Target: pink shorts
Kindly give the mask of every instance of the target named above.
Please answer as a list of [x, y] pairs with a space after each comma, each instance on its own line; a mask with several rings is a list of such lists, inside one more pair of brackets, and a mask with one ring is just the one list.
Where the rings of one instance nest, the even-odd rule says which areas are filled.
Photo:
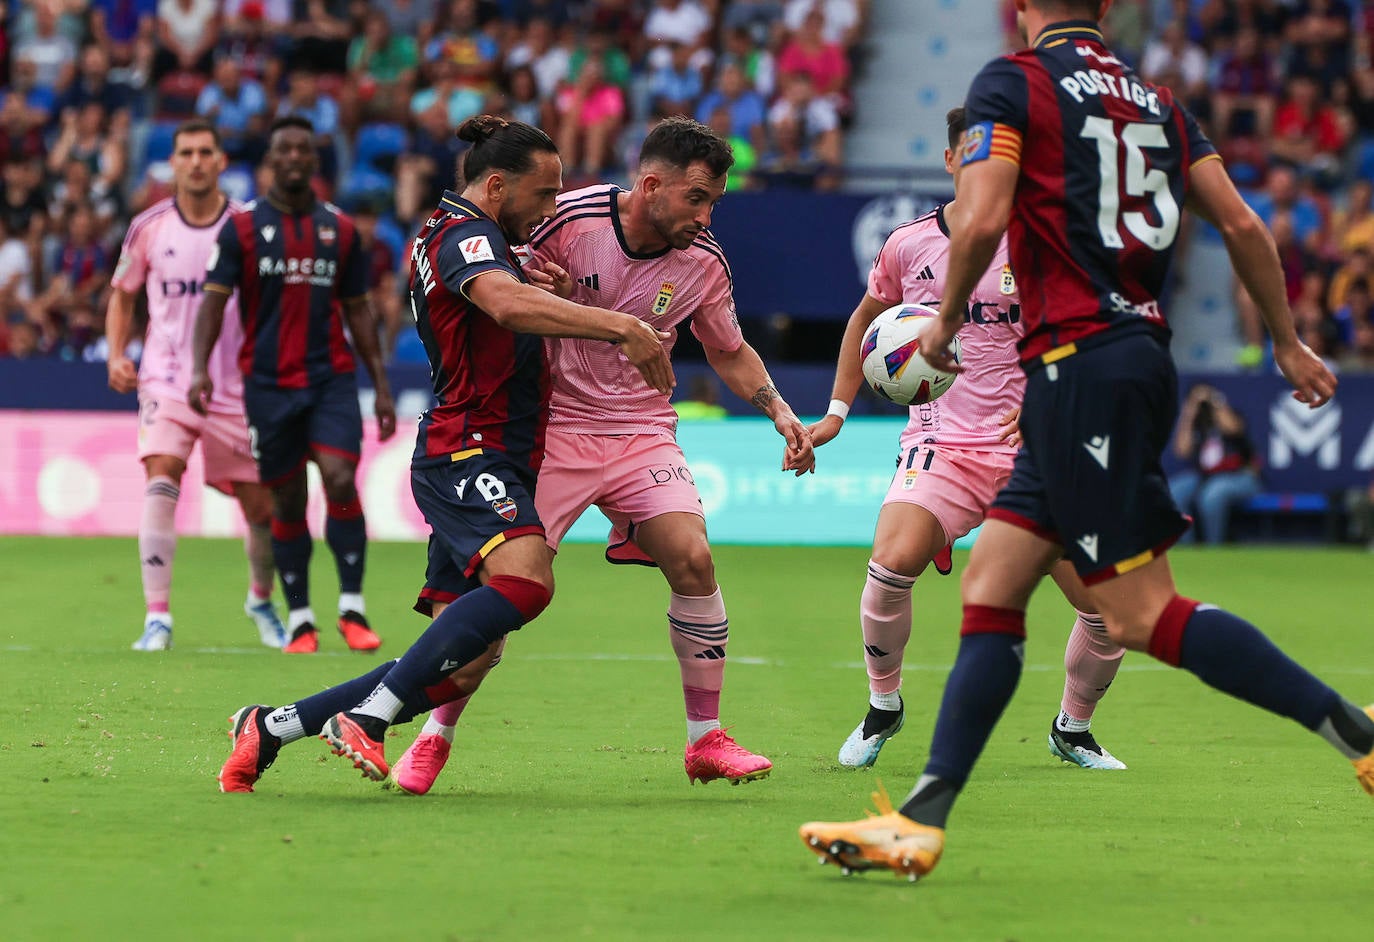
[[883, 503], [911, 503], [928, 510], [940, 523], [948, 542], [952, 542], [981, 524], [991, 503], [1010, 476], [1015, 455], [1005, 452], [968, 450], [921, 443], [904, 442], [899, 455], [899, 463]]
[[653, 563], [633, 542], [635, 526], [670, 511], [703, 514], [700, 498], [680, 447], [672, 439], [659, 435], [597, 435], [563, 432], [550, 427], [546, 439], [546, 457], [537, 479], [535, 503], [550, 546], [554, 548], [588, 506], [596, 505], [613, 524], [606, 557], [614, 562]]
[[252, 456], [249, 433], [243, 415], [213, 412], [204, 417], [195, 413], [182, 397], [170, 397], [142, 390], [139, 394], [139, 439], [138, 456], [141, 460], [153, 455], [168, 455], [186, 462], [196, 441], [201, 440], [205, 482], [226, 494], [232, 494], [232, 483], [257, 483], [259, 479], [257, 466]]

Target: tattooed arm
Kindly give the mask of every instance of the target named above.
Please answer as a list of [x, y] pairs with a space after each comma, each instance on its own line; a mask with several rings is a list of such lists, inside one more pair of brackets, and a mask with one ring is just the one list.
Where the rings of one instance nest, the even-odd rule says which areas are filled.
[[814, 470], [814, 456], [810, 435], [774, 385], [759, 355], [747, 342], [731, 352], [703, 344], [707, 360], [713, 369], [730, 390], [742, 399], [746, 399], [774, 422], [776, 430], [787, 441], [782, 470], [794, 470], [798, 475]]

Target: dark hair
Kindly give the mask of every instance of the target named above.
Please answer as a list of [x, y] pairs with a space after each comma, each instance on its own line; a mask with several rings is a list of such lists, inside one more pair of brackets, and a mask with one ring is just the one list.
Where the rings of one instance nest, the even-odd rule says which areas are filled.
[[275, 119], [269, 127], [268, 135], [269, 141], [280, 130], [288, 128], [298, 128], [306, 131], [313, 135], [315, 130], [312, 122], [304, 116], [296, 114], [289, 114]]
[[517, 175], [529, 172], [534, 166], [533, 153], [540, 152], [558, 154], [557, 146], [543, 130], [525, 123], [485, 114], [466, 119], [457, 129], [456, 137], [472, 144], [459, 163], [457, 182], [460, 187], [492, 171], [505, 171]]
[[734, 156], [730, 144], [714, 130], [690, 118], [682, 116], [672, 116], [664, 119], [651, 130], [642, 143], [639, 160], [641, 164], [660, 161], [683, 171], [695, 162], [704, 162], [712, 175], [716, 177], [724, 175], [734, 165]]
[[222, 149], [222, 141], [220, 133], [214, 123], [202, 118], [193, 118], [182, 122], [175, 129], [173, 133], [173, 149], [175, 150], [177, 139], [184, 134], [208, 133], [212, 136], [216, 149]]
[[1031, 5], [1042, 11], [1064, 10], [1083, 14], [1083, 18], [1098, 21], [1098, 16], [1101, 0], [1031, 0]]
[[946, 115], [948, 142], [950, 150], [956, 150], [960, 135], [967, 131], [967, 115], [964, 107], [960, 106], [949, 110]]

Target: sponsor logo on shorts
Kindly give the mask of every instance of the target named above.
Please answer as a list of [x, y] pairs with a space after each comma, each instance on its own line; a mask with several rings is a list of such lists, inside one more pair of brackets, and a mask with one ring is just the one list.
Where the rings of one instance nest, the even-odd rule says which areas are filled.
[[685, 482], [689, 484], [694, 484], [694, 479], [689, 469], [685, 466], [667, 466], [660, 468], [652, 468], [648, 470], [654, 486], [669, 484], [676, 480]]
[[503, 499], [492, 501], [491, 506], [493, 510], [507, 521], [510, 522], [516, 518], [518, 511], [518, 506], [514, 500], [509, 498], [503, 498]]

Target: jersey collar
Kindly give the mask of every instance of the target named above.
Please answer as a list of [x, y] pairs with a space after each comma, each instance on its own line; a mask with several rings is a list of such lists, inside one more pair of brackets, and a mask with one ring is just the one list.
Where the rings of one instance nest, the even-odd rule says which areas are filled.
[[439, 203], [439, 208], [451, 212], [462, 212], [475, 217], [490, 218], [473, 203], [451, 190], [446, 189]]
[[935, 209], [936, 216], [936, 220], [938, 227], [944, 236], [949, 239], [951, 235], [947, 224], [945, 212], [946, 204], [941, 204]]
[[1072, 20], [1051, 24], [1035, 39], [1034, 48], [1042, 48], [1048, 43], [1062, 40], [1085, 39], [1101, 44], [1105, 43], [1104, 37], [1097, 23], [1090, 20]]

